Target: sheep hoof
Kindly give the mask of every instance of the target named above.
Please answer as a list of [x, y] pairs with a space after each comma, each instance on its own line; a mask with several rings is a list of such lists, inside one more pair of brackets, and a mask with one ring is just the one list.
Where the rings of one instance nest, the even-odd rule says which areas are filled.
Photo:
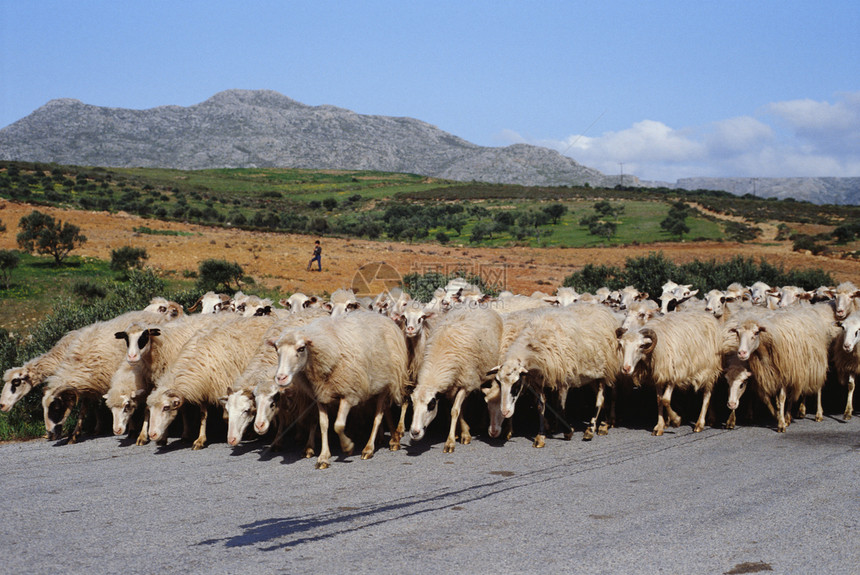
[[316, 464], [316, 469], [321, 469], [319, 470], [327, 469], [330, 467], [330, 463], [326, 461], [318, 461]]
[[852, 411], [845, 411], [843, 419], [846, 421], [850, 420], [852, 417]]
[[564, 433], [563, 435], [563, 439], [566, 441], [570, 441], [572, 438], [574, 433], [573, 430], [571, 430], [569, 431]]
[[447, 440], [444, 447], [443, 452], [444, 453], [453, 453], [455, 450], [455, 442], [452, 440]]
[[361, 455], [361, 459], [363, 460], [367, 460], [372, 458], [374, 454], [373, 450], [371, 449], [364, 449]]
[[676, 428], [680, 427], [681, 423], [681, 419], [678, 415], [677, 417], [671, 419], [670, 424], [671, 426]]
[[817, 414], [815, 417], [815, 422], [822, 422], [823, 420], [823, 415]]
[[470, 444], [472, 440], [472, 436], [471, 435], [463, 434], [460, 439], [461, 444], [465, 445], [469, 445]]
[[780, 433], [785, 433], [786, 431], [786, 426], [784, 425], [778, 425], [777, 428], [777, 432]]
[[306, 448], [303, 454], [304, 459], [305, 458], [313, 458], [315, 454], [313, 449], [311, 448]]
[[726, 431], [727, 430], [731, 430], [735, 429], [735, 424], [732, 422], [727, 422], [725, 426]]
[[136, 442], [136, 445], [139, 446], [147, 445], [150, 441], [147, 435], [139, 435]]
[[693, 431], [694, 433], [698, 433], [704, 430], [704, 425], [697, 423], [694, 428]]
[[545, 436], [539, 435], [535, 437], [533, 444], [534, 449], [535, 448], [544, 448], [545, 446]]
[[801, 403], [798, 407], [798, 417], [802, 419], [803, 418], [805, 417], [806, 413], [806, 407], [804, 403]]
[[608, 432], [610, 428], [610, 425], [606, 422], [600, 424], [598, 428], [597, 434], [601, 436], [605, 436], [608, 435]]
[[74, 444], [78, 442], [80, 435], [78, 434], [73, 434], [69, 437], [68, 442], [68, 444]]
[[594, 431], [592, 427], [588, 427], [584, 432], [583, 437], [583, 441], [589, 441], [593, 439], [594, 435]]
[[206, 440], [196, 439], [198, 440], [195, 440], [192, 446], [193, 451], [194, 450], [198, 450], [202, 449], [206, 447]]
[[657, 436], [662, 436], [664, 432], [663, 428], [659, 427], [657, 427], [652, 431], [652, 435]]
[[392, 451], [397, 451], [401, 449], [401, 445], [399, 441], [392, 439], [389, 444], [389, 450]]

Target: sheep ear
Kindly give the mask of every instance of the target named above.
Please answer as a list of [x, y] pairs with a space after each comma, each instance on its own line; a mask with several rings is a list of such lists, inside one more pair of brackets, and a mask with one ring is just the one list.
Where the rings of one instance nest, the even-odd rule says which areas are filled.
[[547, 303], [553, 306], [559, 306], [560, 302], [557, 297], [546, 297], [542, 298], [543, 302]]
[[184, 404], [184, 399], [177, 395], [169, 395], [171, 408], [176, 409], [180, 408]]
[[277, 339], [273, 338], [266, 340], [266, 344], [277, 350]]
[[656, 345], [657, 341], [657, 336], [656, 332], [652, 329], [648, 328], [644, 328], [639, 331], [643, 336], [649, 340], [647, 347], [643, 348], [643, 353], [648, 354], [652, 352]]
[[637, 297], [636, 299], [640, 301], [645, 300], [649, 298], [649, 293], [647, 292], [641, 292]]
[[620, 338], [627, 332], [626, 328], [620, 327], [618, 327], [615, 332], [616, 336], [616, 338]]
[[225, 395], [218, 398], [218, 400], [219, 404], [223, 407], [227, 407], [226, 406], [228, 400], [228, 396]]
[[311, 346], [313, 342], [311, 341], [313, 340], [304, 340], [304, 345], [307, 346]]
[[489, 378], [493, 377], [497, 374], [500, 369], [501, 365], [498, 365], [494, 367], [487, 371], [486, 376]]
[[106, 393], [102, 396], [104, 400], [107, 400], [108, 398], [108, 394]]
[[148, 330], [148, 334], [153, 337], [161, 336], [161, 332], [159, 328], [149, 328]]
[[324, 310], [331, 312], [333, 308], [332, 304], [328, 302], [327, 302], [322, 305], [322, 306]]
[[128, 336], [126, 332], [122, 331], [120, 332], [115, 332], [115, 335], [114, 333], [116, 339], [122, 339], [126, 341], [127, 344], [128, 342]]

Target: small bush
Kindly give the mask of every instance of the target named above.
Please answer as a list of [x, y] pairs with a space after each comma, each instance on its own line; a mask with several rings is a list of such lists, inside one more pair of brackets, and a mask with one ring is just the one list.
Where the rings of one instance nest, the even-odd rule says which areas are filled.
[[148, 258], [148, 254], [144, 248], [138, 248], [130, 246], [124, 246], [111, 251], [111, 256], [110, 269], [120, 272], [127, 272], [130, 268], [138, 269], [142, 267], [144, 263]]
[[208, 259], [200, 262], [197, 284], [197, 289], [203, 292], [212, 291], [226, 291], [231, 293], [241, 289], [241, 284], [244, 278], [244, 273], [242, 268], [238, 263], [217, 259]]

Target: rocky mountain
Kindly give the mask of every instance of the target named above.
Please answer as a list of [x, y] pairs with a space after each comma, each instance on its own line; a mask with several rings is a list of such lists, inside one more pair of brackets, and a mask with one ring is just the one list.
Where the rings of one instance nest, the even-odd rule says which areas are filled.
[[238, 167], [281, 167], [319, 169], [358, 169], [413, 173], [443, 178], [529, 185], [569, 185], [589, 183], [594, 186], [615, 186], [619, 177], [606, 176], [550, 149], [520, 144], [501, 148], [480, 147], [416, 119], [359, 114], [332, 106], [309, 106], [272, 91], [224, 91], [201, 103], [190, 107], [167, 106], [144, 110], [117, 109], [93, 106], [71, 99], [52, 100], [28, 116], [0, 130], [0, 159], [117, 167], [165, 167], [183, 169]]
[[[280, 167], [318, 169], [357, 169], [413, 173], [455, 180], [528, 185], [589, 185], [613, 187], [621, 182], [619, 175], [608, 176], [547, 148], [521, 144], [504, 147], [481, 147], [414, 118], [363, 115], [333, 106], [308, 106], [273, 91], [225, 90], [200, 104], [187, 107], [167, 106], [144, 110], [98, 107], [70, 99], [53, 100], [17, 122], [0, 130], [0, 159], [114, 167], [162, 167], [188, 169], [235, 167]], [[860, 204], [860, 178], [685, 178], [675, 183], [645, 182], [625, 173], [623, 185], [696, 189], [718, 189], [741, 195], [752, 192], [761, 197], [791, 198], [819, 203]]]

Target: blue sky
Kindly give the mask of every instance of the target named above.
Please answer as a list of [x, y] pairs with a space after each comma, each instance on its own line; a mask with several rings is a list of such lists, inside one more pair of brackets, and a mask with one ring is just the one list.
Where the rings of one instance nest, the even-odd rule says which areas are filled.
[[547, 146], [608, 174], [633, 173], [644, 179], [673, 181], [687, 176], [860, 176], [860, 1], [789, 1], [511, 1], [306, 2], [50, 1], [0, 0], [0, 128], [15, 122], [52, 99], [66, 97], [101, 106], [142, 109], [165, 105], [194, 105], [225, 89], [271, 89], [309, 105], [331, 104], [361, 113], [415, 117], [479, 145], [500, 146], [521, 142]]

